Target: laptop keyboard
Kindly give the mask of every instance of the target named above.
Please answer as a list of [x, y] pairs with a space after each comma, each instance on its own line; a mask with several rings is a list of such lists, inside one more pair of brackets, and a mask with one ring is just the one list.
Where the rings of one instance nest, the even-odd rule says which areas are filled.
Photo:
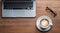
[[5, 0], [4, 3], [4, 9], [33, 9], [33, 1], [29, 0]]

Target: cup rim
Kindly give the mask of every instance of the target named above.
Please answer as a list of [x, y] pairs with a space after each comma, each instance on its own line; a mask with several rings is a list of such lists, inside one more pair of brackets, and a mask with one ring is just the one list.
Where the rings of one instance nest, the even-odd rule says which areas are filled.
[[46, 27], [42, 27], [41, 24], [41, 20], [45, 20], [43, 19], [41, 19], [40, 22], [40, 24], [39, 24], [41, 28], [48, 28], [49, 26], [49, 21], [46, 19], [48, 21], [48, 25]]

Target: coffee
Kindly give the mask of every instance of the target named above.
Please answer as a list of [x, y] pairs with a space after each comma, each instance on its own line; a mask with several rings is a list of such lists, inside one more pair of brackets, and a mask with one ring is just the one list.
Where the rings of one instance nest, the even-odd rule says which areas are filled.
[[43, 28], [47, 28], [49, 24], [49, 21], [46, 19], [42, 19], [40, 22], [40, 26]]

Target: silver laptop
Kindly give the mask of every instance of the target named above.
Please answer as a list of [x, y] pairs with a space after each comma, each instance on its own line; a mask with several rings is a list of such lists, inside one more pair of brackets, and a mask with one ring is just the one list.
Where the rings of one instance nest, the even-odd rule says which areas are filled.
[[36, 0], [2, 0], [2, 17], [35, 17], [36, 15]]

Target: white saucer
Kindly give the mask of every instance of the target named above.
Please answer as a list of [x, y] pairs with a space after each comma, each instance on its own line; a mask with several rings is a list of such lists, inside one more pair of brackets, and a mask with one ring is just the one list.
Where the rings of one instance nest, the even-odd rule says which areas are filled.
[[[51, 17], [45, 16], [41, 16], [37, 19], [36, 24], [37, 29], [39, 29], [41, 31], [47, 31], [51, 29], [53, 25], [52, 22], [53, 21], [49, 18]], [[49, 22], [49, 26], [47, 28], [43, 29], [41, 28], [40, 23], [40, 21], [43, 19], [47, 19]]]

